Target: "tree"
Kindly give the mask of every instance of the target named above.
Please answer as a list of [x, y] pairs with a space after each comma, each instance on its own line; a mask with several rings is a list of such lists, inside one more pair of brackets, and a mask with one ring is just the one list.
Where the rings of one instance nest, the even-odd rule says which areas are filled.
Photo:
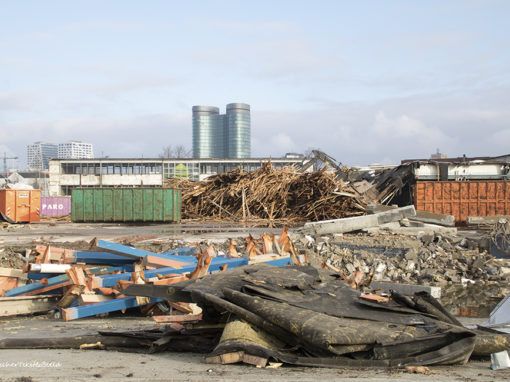
[[174, 146], [172, 145], [168, 145], [162, 148], [162, 152], [159, 154], [159, 158], [190, 158], [192, 153], [191, 150], [187, 149], [184, 145], [178, 145]]

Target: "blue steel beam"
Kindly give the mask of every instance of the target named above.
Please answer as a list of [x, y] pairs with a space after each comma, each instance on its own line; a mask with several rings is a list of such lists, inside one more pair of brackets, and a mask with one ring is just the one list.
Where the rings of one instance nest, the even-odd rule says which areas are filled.
[[[103, 302], [62, 309], [62, 318], [67, 321], [96, 315], [140, 306], [144, 305], [146, 304], [138, 304], [136, 297], [124, 297], [126, 298], [121, 298]], [[150, 299], [150, 303], [160, 302], [164, 300], [158, 299]]]
[[[72, 320], [134, 307], [140, 306], [135, 297], [127, 297], [108, 301], [63, 309], [62, 310], [62, 315], [65, 320]], [[233, 259], [222, 257], [215, 257], [211, 262], [208, 272], [215, 272], [219, 271], [221, 266], [228, 265], [228, 269], [248, 264], [248, 259], [242, 258], [237, 258]], [[188, 266], [180, 269], [170, 268], [164, 268], [153, 270], [145, 271], [145, 278], [155, 277], [157, 273], [161, 274], [176, 273], [180, 274], [193, 271], [194, 266]], [[115, 286], [118, 280], [128, 280], [132, 277], [130, 273], [120, 274], [101, 277], [96, 279], [102, 280], [102, 287], [110, 287]], [[280, 266], [292, 264], [292, 259], [291, 261], [291, 257], [269, 261], [266, 263], [275, 266]], [[150, 303], [164, 301], [164, 300], [151, 298]]]
[[18, 296], [24, 294], [34, 292], [40, 289], [43, 289], [61, 284], [69, 280], [67, 274], [63, 274], [58, 276], [47, 279], [47, 283], [48, 284], [44, 285], [40, 282], [36, 282], [15, 288], [5, 291], [5, 296], [8, 297]]
[[[18, 296], [23, 294], [35, 292], [40, 289], [45, 289], [49, 287], [58, 285], [70, 280], [66, 274], [62, 274], [57, 276], [51, 277], [47, 279], [47, 284], [43, 284], [39, 281], [5, 291], [6, 297]], [[108, 273], [118, 271], [125, 272], [131, 272], [133, 269], [133, 267], [129, 265], [125, 266], [119, 267], [103, 267], [89, 268], [88, 271], [93, 274]], [[131, 273], [124, 273], [129, 274]]]
[[72, 254], [71, 261], [74, 263], [97, 264], [118, 265], [127, 264], [131, 264], [137, 260], [132, 258], [128, 258], [119, 255], [106, 252], [95, 252], [81, 251], [77, 251]]
[[[208, 272], [212, 272], [219, 271], [221, 266], [227, 265], [227, 269], [229, 269], [248, 264], [248, 259], [242, 258], [214, 258], [211, 262]], [[109, 275], [101, 277], [93, 277], [95, 287], [114, 287], [119, 280], [131, 280], [131, 273], [122, 273], [115, 275]], [[172, 273], [179, 274], [187, 273], [191, 272], [195, 269], [196, 265], [189, 265], [178, 269], [170, 267], [144, 271], [144, 275], [146, 279], [154, 277], [158, 274], [164, 275]]]
[[179, 255], [181, 254], [189, 256], [189, 254], [196, 253], [197, 249], [192, 247], [185, 247], [163, 253], [156, 253], [132, 247], [99, 239], [97, 239], [92, 247], [101, 251], [110, 253], [125, 257], [131, 258], [137, 260], [145, 257], [149, 255], [158, 257], [169, 258], [166, 256]]

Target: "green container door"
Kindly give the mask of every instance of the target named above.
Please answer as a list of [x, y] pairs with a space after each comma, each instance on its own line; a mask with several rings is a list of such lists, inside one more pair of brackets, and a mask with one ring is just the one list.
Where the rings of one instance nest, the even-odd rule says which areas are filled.
[[72, 221], [81, 222], [176, 222], [181, 220], [181, 207], [182, 199], [180, 190], [164, 188], [77, 188], [72, 190], [72, 209], [71, 213]]

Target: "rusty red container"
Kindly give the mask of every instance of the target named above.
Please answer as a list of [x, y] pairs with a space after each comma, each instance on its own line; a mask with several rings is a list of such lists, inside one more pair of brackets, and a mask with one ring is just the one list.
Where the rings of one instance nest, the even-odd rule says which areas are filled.
[[64, 196], [62, 197], [41, 197], [41, 216], [46, 216], [51, 217], [69, 215], [71, 212], [71, 196]]
[[466, 221], [468, 216], [483, 216], [510, 215], [510, 181], [417, 181], [414, 190], [414, 203], [417, 210], [453, 215], [458, 223], [462, 223]]

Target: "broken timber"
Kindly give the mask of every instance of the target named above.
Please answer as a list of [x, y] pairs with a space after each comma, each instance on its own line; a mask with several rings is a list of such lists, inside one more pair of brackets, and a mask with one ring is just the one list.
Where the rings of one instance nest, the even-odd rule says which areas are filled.
[[6, 297], [0, 297], [0, 315], [1, 317], [24, 314], [29, 314], [48, 311], [54, 307], [59, 298], [58, 296], [46, 295], [41, 295], [37, 296]]

